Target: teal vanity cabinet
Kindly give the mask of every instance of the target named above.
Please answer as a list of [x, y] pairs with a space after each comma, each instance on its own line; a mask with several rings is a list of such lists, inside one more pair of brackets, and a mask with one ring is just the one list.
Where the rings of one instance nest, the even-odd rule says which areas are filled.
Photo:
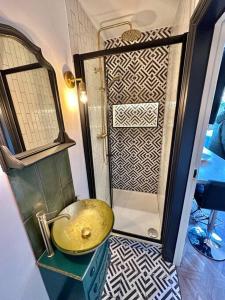
[[108, 266], [110, 261], [109, 242], [108, 240], [94, 252], [80, 256], [72, 256], [63, 253], [58, 250], [55, 250], [55, 256], [48, 258], [46, 252], [42, 255], [38, 261], [38, 265], [49, 296], [50, 300], [100, 300], [104, 285]]

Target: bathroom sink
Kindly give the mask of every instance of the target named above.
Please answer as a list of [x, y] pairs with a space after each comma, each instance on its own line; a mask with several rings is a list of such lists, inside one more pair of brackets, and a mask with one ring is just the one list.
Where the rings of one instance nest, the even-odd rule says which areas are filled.
[[114, 215], [112, 210], [104, 201], [95, 199], [88, 199], [75, 202], [71, 204], [61, 211], [59, 215], [64, 214], [69, 214], [71, 219], [63, 218], [58, 220], [53, 223], [51, 234], [53, 242], [58, 249], [63, 252], [68, 254], [75, 255], [83, 255], [93, 251], [98, 247], [106, 240], [110, 233], [113, 227], [114, 221]]

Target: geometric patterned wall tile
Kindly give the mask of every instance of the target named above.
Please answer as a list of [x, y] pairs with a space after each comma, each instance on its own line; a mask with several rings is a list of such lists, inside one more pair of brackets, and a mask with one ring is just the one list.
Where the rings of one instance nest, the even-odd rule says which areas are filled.
[[157, 103], [147, 103], [129, 104], [113, 105], [113, 127], [120, 127], [118, 128], [125, 127], [157, 127], [158, 117], [158, 109], [159, 103], [155, 102]]
[[[157, 194], [158, 187], [162, 141], [167, 82], [169, 46], [163, 46], [154, 48], [119, 54], [107, 56], [105, 59], [106, 71], [106, 77], [108, 84], [107, 89], [108, 109], [109, 131], [109, 141], [112, 155], [110, 160], [112, 176], [112, 187], [119, 189], [130, 190]], [[148, 128], [144, 127], [117, 128], [113, 127], [113, 109], [114, 105], [129, 104], [150, 103], [149, 102], [158, 104], [158, 121], [157, 127]], [[143, 33], [139, 42], [143, 42], [170, 36], [170, 28], [164, 28]], [[106, 41], [105, 46], [106, 49], [128, 45], [128, 42], [124, 42], [119, 38]], [[112, 80], [118, 76], [121, 80]]]

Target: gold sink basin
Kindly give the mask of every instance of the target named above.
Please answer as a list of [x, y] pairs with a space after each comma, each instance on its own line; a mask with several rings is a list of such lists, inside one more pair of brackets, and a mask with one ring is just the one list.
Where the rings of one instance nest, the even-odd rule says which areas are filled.
[[112, 209], [104, 201], [95, 199], [87, 199], [85, 200], [81, 200], [73, 203], [61, 211], [59, 215], [64, 214], [70, 215], [70, 219], [64, 218], [58, 220], [54, 222], [51, 233], [53, 242], [58, 249], [63, 252], [68, 254], [75, 255], [83, 255], [93, 251], [105, 241], [109, 235], [113, 227], [114, 221], [114, 215]]

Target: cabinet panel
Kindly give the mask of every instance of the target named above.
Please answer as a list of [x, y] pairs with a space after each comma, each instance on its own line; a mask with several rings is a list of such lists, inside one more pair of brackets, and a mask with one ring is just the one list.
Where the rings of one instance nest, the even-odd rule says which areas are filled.
[[[107, 240], [103, 245], [96, 250], [92, 255], [89, 254], [86, 259], [84, 257], [77, 257], [75, 260], [67, 255], [57, 254], [53, 258], [41, 257], [38, 262], [43, 280], [45, 284], [50, 300], [96, 300], [101, 298], [102, 290], [104, 285], [107, 268], [109, 261], [109, 244]], [[84, 271], [82, 277], [77, 275], [81, 275], [80, 269]], [[78, 273], [75, 273], [77, 269]]]

